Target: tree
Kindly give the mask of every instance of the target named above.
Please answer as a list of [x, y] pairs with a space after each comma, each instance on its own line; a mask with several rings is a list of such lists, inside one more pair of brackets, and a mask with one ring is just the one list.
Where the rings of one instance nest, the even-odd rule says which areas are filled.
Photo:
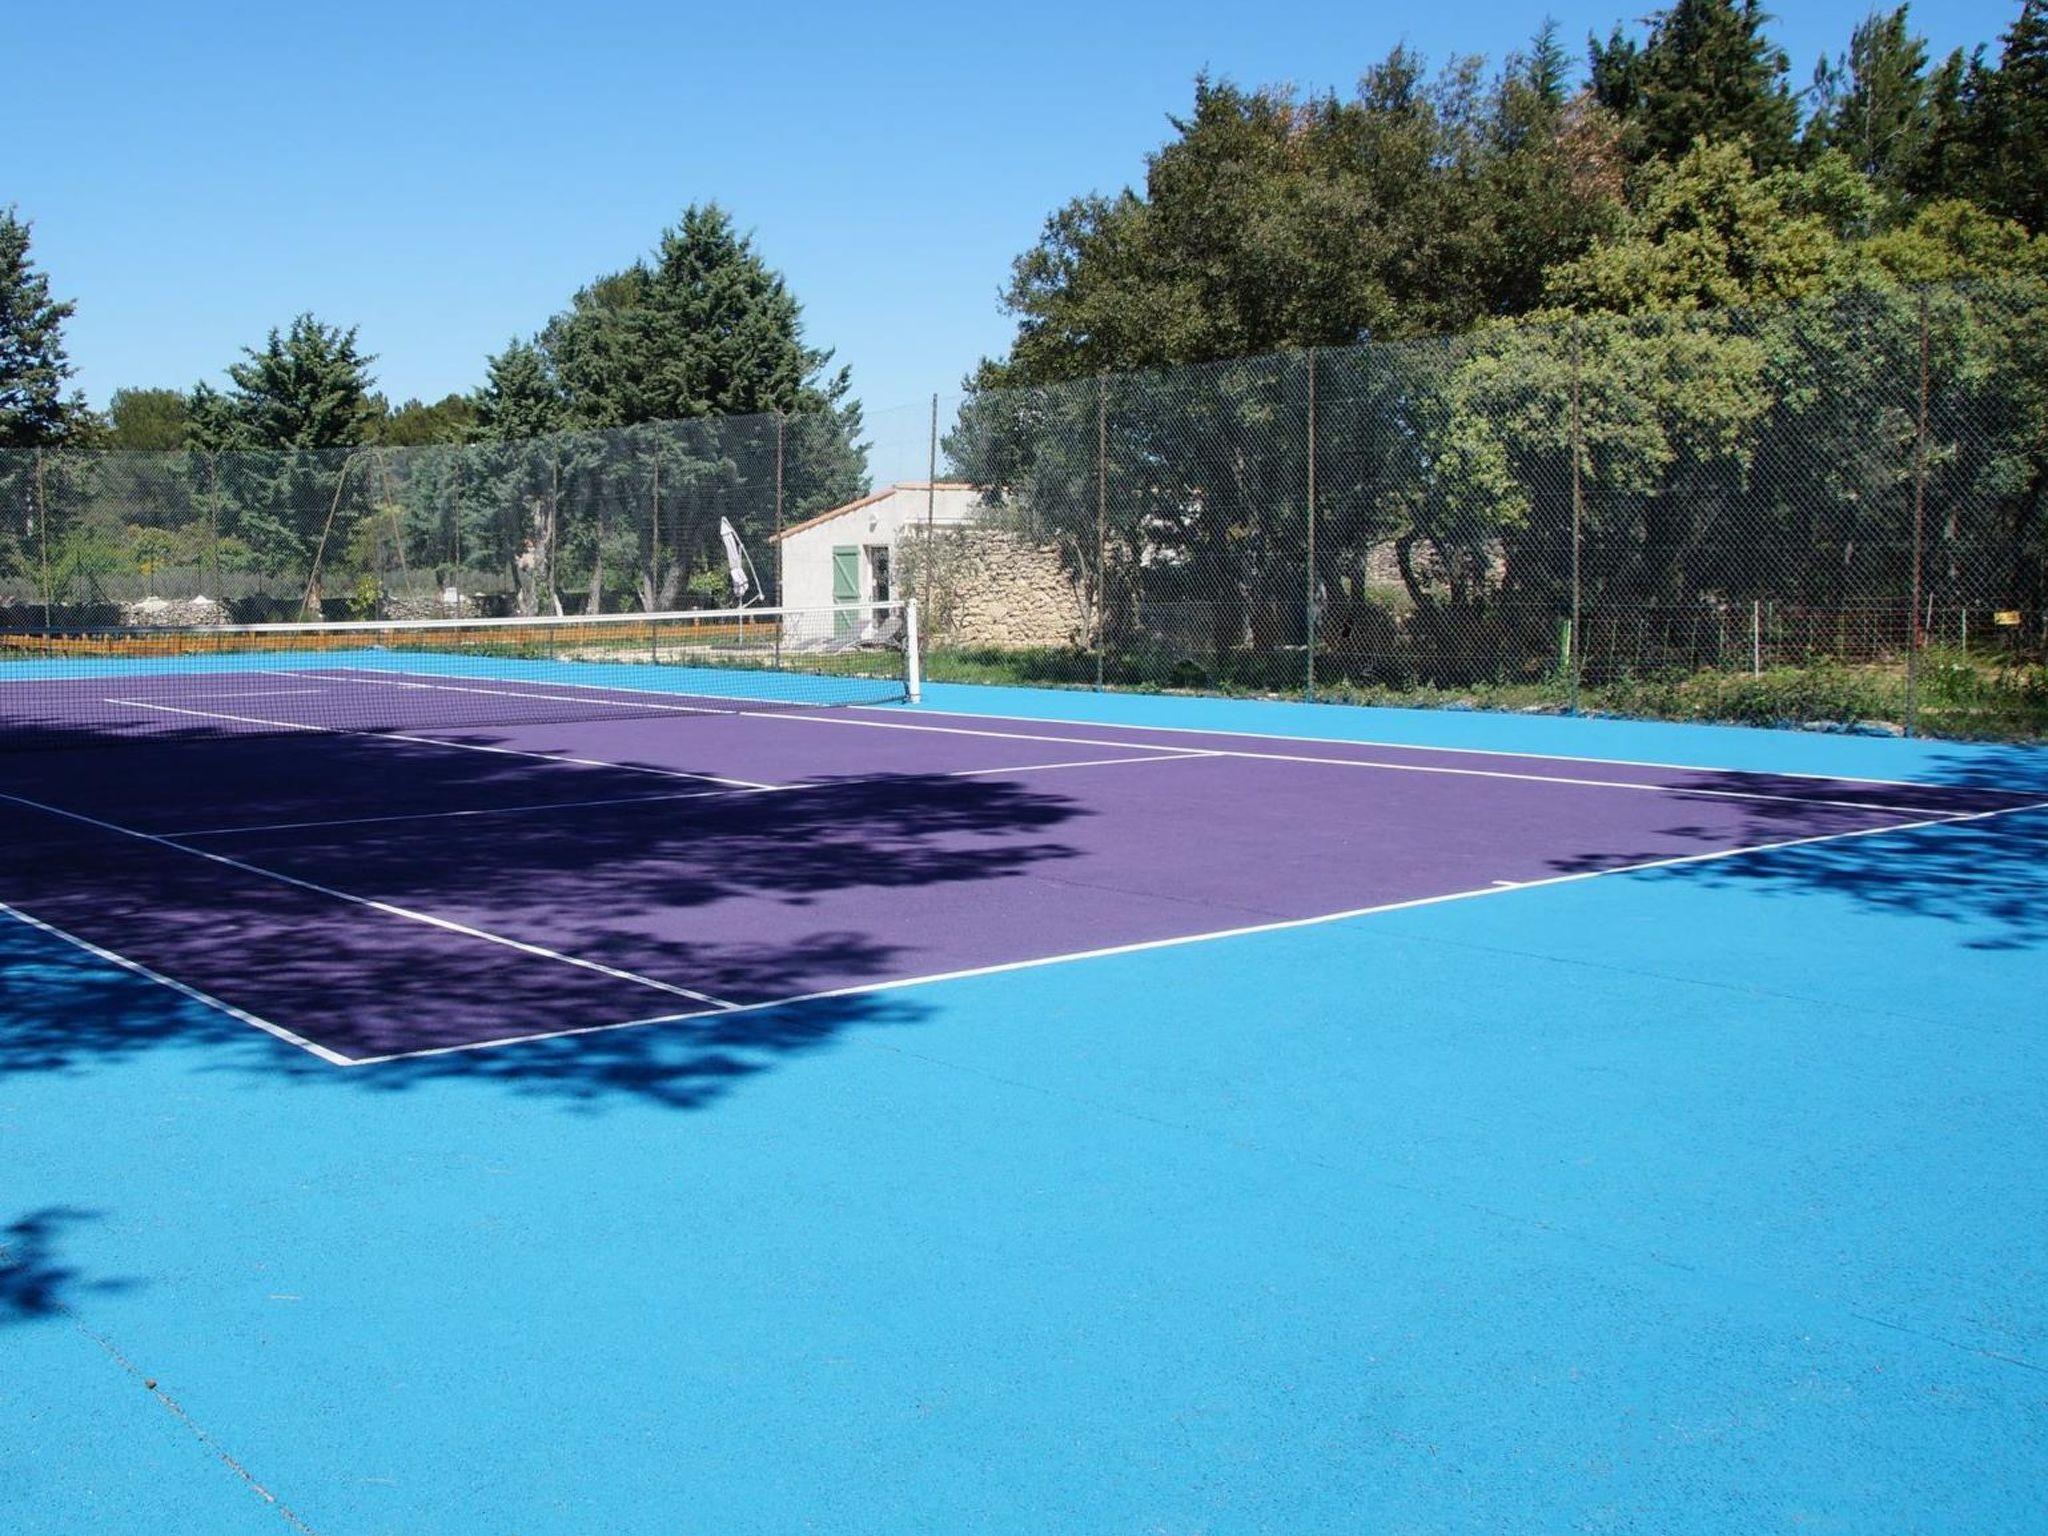
[[849, 389], [846, 372], [827, 373], [832, 353], [805, 344], [800, 306], [781, 275], [770, 268], [724, 209], [712, 204], [688, 207], [678, 225], [663, 231], [651, 258], [586, 285], [542, 333], [541, 345], [562, 388], [573, 424], [600, 427], [769, 412], [809, 412], [840, 407]]
[[1018, 326], [1008, 357], [983, 372], [983, 383], [1033, 383], [1272, 351], [1462, 328], [1487, 315], [1514, 313], [1539, 300], [1545, 266], [1579, 253], [1612, 216], [1621, 193], [1608, 117], [1589, 101], [1567, 95], [1562, 54], [1548, 29], [1488, 83], [1477, 60], [1459, 59], [1428, 80], [1419, 57], [1400, 47], [1366, 72], [1350, 100], [1197, 79], [1193, 113], [1174, 122], [1175, 137], [1148, 157], [1144, 190], [1077, 198], [1051, 216], [1037, 245], [1017, 258], [1004, 299]]
[[308, 313], [299, 315], [283, 333], [273, 328], [262, 348], [244, 348], [244, 360], [227, 368], [230, 387], [222, 392], [202, 383], [194, 390], [190, 407], [195, 444], [214, 449], [318, 449], [355, 446], [365, 441], [379, 413], [372, 396], [371, 357], [358, 350], [356, 329], [327, 326]]
[[30, 256], [32, 227], [11, 205], [0, 209], [0, 447], [33, 447], [59, 443], [90, 419], [79, 393], [65, 394], [64, 387], [75, 371], [68, 358], [61, 331], [76, 310], [74, 302], [51, 299], [48, 276], [36, 268]]
[[1552, 296], [1571, 307], [1627, 312], [1726, 308], [1783, 302], [1813, 295], [1826, 287], [1845, 229], [1868, 221], [1874, 194], [1835, 154], [1808, 170], [1758, 176], [1743, 145], [1701, 141], [1675, 163], [1645, 166], [1635, 207], [1612, 234], [1599, 240], [1582, 258], [1554, 267], [1549, 277]]
[[561, 430], [567, 413], [567, 402], [546, 354], [535, 342], [513, 339], [502, 352], [486, 360], [486, 382], [474, 398], [478, 434], [488, 441], [511, 441], [539, 437]]
[[1854, 28], [1848, 51], [1817, 66], [1813, 90], [1815, 110], [1805, 137], [1809, 149], [1840, 151], [1854, 168], [1895, 198], [1918, 184], [1922, 164], [1928, 153], [1932, 122], [1925, 42], [1909, 30], [1905, 4], [1887, 13], [1873, 12]]
[[276, 579], [296, 597], [303, 616], [319, 617], [330, 582], [344, 568], [357, 524], [376, 513], [367, 474], [351, 450], [364, 443], [379, 412], [373, 401], [372, 358], [358, 350], [356, 329], [329, 326], [303, 313], [283, 333], [273, 328], [262, 347], [244, 349], [244, 360], [229, 366], [225, 391], [202, 383], [191, 393], [188, 443], [209, 453], [221, 531], [259, 572]]
[[1606, 44], [1590, 43], [1590, 68], [1595, 98], [1625, 123], [1625, 143], [1634, 161], [1676, 160], [1699, 138], [1747, 140], [1757, 164], [1768, 170], [1794, 158], [1798, 108], [1784, 80], [1790, 61], [1762, 32], [1767, 16], [1756, 0], [1679, 0], [1649, 17], [1647, 39], [1639, 45], [1617, 27]]
[[190, 415], [189, 399], [185, 392], [176, 389], [131, 387], [116, 389], [109, 404], [106, 446], [114, 449], [136, 451], [177, 451], [186, 447]]
[[[636, 600], [646, 608], [673, 606], [697, 571], [722, 563], [717, 523], [727, 517], [749, 541], [769, 535], [778, 505], [790, 519], [862, 494], [868, 484], [860, 405], [852, 399], [850, 373], [805, 339], [801, 305], [722, 207], [690, 206], [647, 258], [586, 284], [535, 340], [501, 353], [479, 405], [481, 431], [495, 440], [565, 431], [545, 469], [546, 498], [537, 502], [540, 472], [529, 467], [516, 498], [524, 507], [526, 568], [549, 567], [542, 582], [588, 583], [587, 606], [601, 603], [607, 586], [630, 573]], [[558, 507], [574, 514], [558, 526]]]
[[2004, 35], [1998, 67], [1983, 84], [1981, 99], [1983, 121], [1976, 136], [1982, 157], [1973, 193], [1990, 212], [2016, 220], [2034, 233], [2048, 233], [2048, 0], [2024, 0], [2019, 17]]
[[394, 408], [380, 396], [372, 398], [372, 404], [379, 414], [370, 431], [369, 440], [381, 445], [407, 447], [461, 442], [475, 429], [477, 422], [476, 402], [472, 396], [452, 393], [431, 404], [413, 398]]

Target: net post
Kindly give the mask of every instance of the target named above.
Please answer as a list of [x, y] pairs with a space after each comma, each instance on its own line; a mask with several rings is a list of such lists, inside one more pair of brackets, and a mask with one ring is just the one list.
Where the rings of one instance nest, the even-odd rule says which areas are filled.
[[920, 648], [920, 603], [913, 597], [906, 600], [904, 612], [905, 616], [904, 643], [906, 658], [906, 696], [909, 703], [916, 704], [922, 701], [922, 672]]

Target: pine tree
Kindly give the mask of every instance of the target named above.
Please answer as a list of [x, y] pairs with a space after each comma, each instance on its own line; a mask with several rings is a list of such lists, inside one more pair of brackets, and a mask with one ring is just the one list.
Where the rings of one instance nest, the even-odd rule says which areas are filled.
[[1983, 152], [1976, 192], [1978, 201], [1993, 212], [2015, 220], [2034, 233], [2048, 232], [2048, 0], [2024, 0], [2019, 17], [2004, 35], [1999, 65], [1987, 82], [1982, 98], [1986, 117], [1978, 136]]
[[577, 426], [609, 426], [774, 412], [808, 412], [838, 408], [845, 392], [826, 371], [832, 354], [805, 344], [799, 301], [720, 206], [689, 207], [676, 227], [664, 231], [651, 258], [593, 282], [576, 295], [569, 310], [552, 320], [541, 338]]
[[1928, 75], [1926, 90], [1926, 136], [1922, 155], [1907, 172], [1906, 191], [1918, 200], [1972, 196], [1976, 189], [1983, 157], [1979, 140], [1984, 114], [1981, 97], [1990, 74], [1981, 47], [1969, 55], [1957, 48]]
[[310, 314], [300, 314], [285, 333], [273, 328], [262, 348], [244, 348], [245, 360], [227, 368], [231, 388], [223, 392], [201, 383], [190, 401], [194, 445], [216, 449], [313, 449], [354, 446], [365, 441], [380, 412], [373, 403], [369, 366], [375, 359], [357, 350], [357, 329], [326, 326]]
[[1784, 81], [1790, 61], [1762, 32], [1767, 16], [1755, 0], [1679, 0], [1650, 18], [1647, 40], [1639, 46], [1616, 30], [1607, 44], [1591, 44], [1591, 76], [1596, 100], [1623, 118], [1633, 160], [1677, 160], [1698, 139], [1744, 139], [1759, 167], [1769, 169], [1792, 159], [1798, 122], [1797, 106]]
[[1855, 27], [1847, 52], [1831, 61], [1824, 59], [1816, 71], [1813, 93], [1816, 109], [1806, 137], [1809, 148], [1840, 150], [1857, 169], [1888, 193], [1899, 194], [1916, 183], [1927, 152], [1931, 123], [1925, 42], [1909, 30], [1906, 5], [1887, 13], [1874, 12]]
[[544, 436], [562, 428], [566, 401], [545, 353], [533, 342], [515, 339], [500, 353], [486, 360], [486, 382], [474, 398], [479, 437], [495, 441], [514, 441]]
[[55, 444], [91, 419], [80, 394], [65, 395], [64, 385], [75, 371], [65, 351], [61, 328], [76, 310], [73, 302], [51, 300], [48, 276], [37, 269], [30, 258], [32, 226], [11, 206], [0, 208], [0, 447], [30, 447]]
[[[868, 487], [860, 414], [846, 369], [829, 370], [831, 353], [806, 345], [798, 300], [723, 209], [715, 204], [689, 207], [647, 257], [584, 286], [531, 344], [519, 342], [491, 362], [491, 378], [478, 402], [482, 435], [508, 444], [547, 433], [562, 434], [518, 461], [508, 448], [488, 454], [499, 502], [524, 506], [527, 535], [512, 555], [522, 573], [548, 566], [531, 597], [522, 576], [521, 604], [557, 602], [554, 564], [561, 565], [561, 588], [585, 587], [587, 607], [630, 579], [637, 602], [648, 608], [674, 606], [692, 575], [721, 561], [718, 520], [728, 516], [746, 539], [766, 538], [778, 507], [790, 517], [857, 496]], [[577, 516], [554, 521], [562, 486], [574, 486]]]

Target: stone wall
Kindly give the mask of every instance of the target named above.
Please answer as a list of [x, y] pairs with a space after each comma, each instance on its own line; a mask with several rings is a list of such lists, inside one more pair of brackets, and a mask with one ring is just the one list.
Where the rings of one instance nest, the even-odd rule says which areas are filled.
[[1018, 533], [986, 526], [938, 530], [929, 536], [906, 529], [898, 553], [906, 578], [899, 590], [926, 601], [925, 629], [931, 643], [953, 646], [1015, 649], [1083, 644], [1088, 627], [1084, 600], [1053, 545], [1038, 543]]
[[382, 618], [398, 621], [479, 617], [484, 610], [474, 594], [395, 593], [387, 594], [382, 605]]
[[128, 627], [153, 628], [196, 628], [222, 626], [231, 622], [231, 615], [225, 606], [206, 596], [174, 599], [152, 596], [121, 604], [121, 624]]

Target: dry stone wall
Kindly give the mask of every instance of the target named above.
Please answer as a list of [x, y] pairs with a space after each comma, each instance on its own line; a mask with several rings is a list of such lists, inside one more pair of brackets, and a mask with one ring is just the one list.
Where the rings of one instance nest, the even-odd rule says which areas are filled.
[[1008, 530], [972, 526], [938, 531], [928, 536], [906, 530], [901, 553], [907, 566], [907, 592], [928, 599], [925, 621], [932, 642], [951, 646], [1014, 649], [1073, 646], [1084, 642], [1088, 627], [1084, 600], [1055, 547]]

